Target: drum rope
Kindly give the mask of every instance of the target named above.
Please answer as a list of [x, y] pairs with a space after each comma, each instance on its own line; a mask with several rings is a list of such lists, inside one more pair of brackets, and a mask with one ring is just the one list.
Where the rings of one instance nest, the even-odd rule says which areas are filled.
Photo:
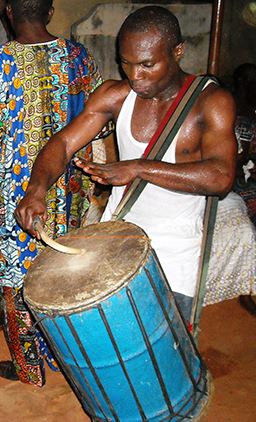
[[48, 318], [48, 317], [49, 316], [45, 315], [39, 319], [29, 328], [28, 333], [32, 335], [36, 333], [36, 329], [37, 325], [41, 324], [42, 321]]
[[149, 338], [146, 331], [141, 318], [137, 307], [132, 294], [132, 291], [127, 287], [126, 292], [127, 290], [127, 295], [138, 323], [148, 351], [150, 357], [157, 377], [167, 406], [171, 414], [174, 414], [174, 410], [171, 403], [163, 378], [153, 351], [152, 345], [150, 343]]
[[116, 422], [120, 422], [120, 421], [112, 403], [107, 393], [104, 388], [103, 384], [102, 384], [98, 375], [86, 351], [79, 338], [78, 334], [75, 329], [70, 320], [71, 319], [66, 319], [67, 324], [69, 327], [76, 341], [81, 353], [83, 356], [97, 384], [100, 391], [104, 398], [104, 399], [108, 406]]
[[[179, 340], [178, 336], [175, 330], [174, 329], [172, 322], [168, 313], [165, 308], [160, 296], [154, 284], [154, 281], [151, 275], [148, 271], [149, 270], [145, 269], [146, 274], [150, 284], [154, 292], [160, 307], [168, 324], [170, 330], [174, 339], [176, 345], [179, 344]], [[195, 390], [197, 389], [197, 383], [195, 379], [192, 374], [191, 370], [188, 363], [184, 352], [181, 346], [179, 345], [179, 351], [181, 355], [188, 375]], [[187, 330], [187, 328], [185, 324], [178, 324], [185, 327], [187, 335], [193, 348], [195, 353], [197, 354], [197, 349], [196, 349], [193, 341]], [[171, 300], [175, 303], [169, 286], [166, 282], [166, 287], [170, 296]], [[177, 315], [180, 321], [181, 321], [181, 317], [180, 313], [177, 313]]]
[[[65, 366], [63, 361], [64, 372], [65, 371], [68, 373], [70, 378], [77, 393], [80, 397], [80, 401], [86, 400], [86, 404], [90, 409], [91, 414], [94, 414], [94, 408], [93, 399], [100, 410], [106, 419], [107, 421], [107, 417], [96, 395], [91, 387], [89, 382], [78, 362], [75, 355], [72, 350], [66, 338], [54, 320], [54, 325], [58, 332], [65, 346], [69, 352], [75, 363], [76, 367], [90, 392], [92, 397], [93, 401], [85, 391], [81, 392], [77, 385], [73, 375], [70, 370]], [[74, 327], [72, 323], [69, 323], [69, 317], [65, 316], [65, 321], [71, 330], [72, 336], [74, 332]], [[78, 345], [79, 349], [81, 345], [81, 342], [79, 339]], [[59, 359], [62, 363], [63, 359], [60, 357]]]
[[132, 383], [130, 377], [126, 368], [119, 349], [106, 317], [103, 309], [101, 305], [99, 305], [98, 308], [101, 317], [108, 333], [112, 344], [116, 353], [118, 359], [124, 373], [133, 395], [139, 411], [142, 419], [142, 421], [146, 422], [147, 420], [146, 416], [143, 410], [139, 400], [138, 396]]

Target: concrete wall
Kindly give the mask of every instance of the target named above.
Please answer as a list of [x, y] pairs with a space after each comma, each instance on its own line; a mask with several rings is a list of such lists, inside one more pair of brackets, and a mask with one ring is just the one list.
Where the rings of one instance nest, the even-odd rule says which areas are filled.
[[[55, 11], [52, 21], [48, 27], [50, 31], [56, 35], [65, 37], [69, 38], [71, 30], [71, 25], [80, 20], [82, 16], [86, 16], [89, 12], [96, 4], [100, 3], [103, 4], [109, 2], [105, 0], [96, 1], [98, 0], [54, 0], [53, 3]], [[117, 0], [113, 0], [112, 3], [119, 3], [120, 1]], [[122, 4], [127, 2], [125, 1], [121, 1]]]

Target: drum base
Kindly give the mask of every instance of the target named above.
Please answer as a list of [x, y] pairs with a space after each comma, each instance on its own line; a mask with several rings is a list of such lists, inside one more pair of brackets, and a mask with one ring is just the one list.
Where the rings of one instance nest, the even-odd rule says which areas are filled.
[[[161, 422], [176, 422], [180, 421], [185, 422], [199, 422], [207, 413], [208, 408], [211, 402], [212, 397], [214, 390], [214, 386], [212, 377], [209, 371], [207, 371], [206, 381], [207, 387], [207, 393], [204, 398], [201, 399], [199, 404], [196, 407], [195, 411], [190, 416], [185, 418], [181, 417], [181, 419], [176, 417], [171, 417], [170, 419], [165, 417], [161, 420], [158, 421]], [[106, 420], [98, 418], [92, 418], [92, 422], [106, 422]], [[144, 421], [142, 422], [146, 422], [148, 421]]]
[[195, 422], [197, 422], [201, 420], [201, 418], [205, 416], [207, 412], [209, 406], [211, 402], [212, 397], [214, 390], [214, 385], [212, 377], [209, 371], [207, 371], [207, 390], [208, 388], [207, 394], [204, 400], [203, 398], [200, 404], [200, 408], [198, 409], [197, 410], [197, 414], [193, 417], [192, 415], [192, 419], [186, 419], [188, 420], [192, 420]]
[[[212, 377], [209, 371], [207, 369], [207, 373], [205, 377], [205, 384], [207, 388], [205, 395], [200, 397], [198, 402], [193, 411], [189, 415], [185, 417], [181, 415], [179, 416], [165, 416], [157, 421], [160, 422], [191, 422], [191, 421], [195, 422], [199, 422], [207, 413], [208, 408], [211, 402], [212, 397], [214, 390], [214, 386]], [[108, 420], [100, 418], [91, 418], [92, 422], [114, 422], [114, 419]], [[152, 419], [146, 419], [142, 421], [142, 418], [141, 421], [135, 421], [138, 422], [150, 422]], [[87, 413], [85, 409], [85, 413]]]

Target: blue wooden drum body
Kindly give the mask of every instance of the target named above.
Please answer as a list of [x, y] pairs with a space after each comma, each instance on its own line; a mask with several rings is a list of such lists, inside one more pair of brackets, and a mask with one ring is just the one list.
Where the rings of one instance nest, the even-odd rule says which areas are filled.
[[[87, 413], [96, 421], [120, 421], [124, 422], [155, 421], [187, 421], [199, 415], [208, 401], [208, 383], [207, 370], [201, 359], [176, 307], [172, 294], [153, 250], [145, 233], [138, 227], [126, 222], [110, 222], [95, 225], [75, 231], [63, 238], [63, 244], [81, 247], [81, 237], [88, 248], [81, 261], [90, 261], [86, 268], [80, 265], [63, 264], [63, 254], [47, 249], [38, 257], [28, 274], [25, 283], [25, 299], [51, 346], [61, 367]], [[53, 274], [54, 280], [50, 280], [53, 269], [62, 272], [60, 277]], [[93, 247], [95, 252], [94, 258], [89, 256]], [[72, 273], [75, 277], [68, 275], [68, 269]], [[80, 274], [84, 280], [80, 284]], [[108, 255], [106, 260], [101, 253]], [[76, 272], [73, 266], [80, 267]], [[64, 260], [71, 260], [66, 255]]]

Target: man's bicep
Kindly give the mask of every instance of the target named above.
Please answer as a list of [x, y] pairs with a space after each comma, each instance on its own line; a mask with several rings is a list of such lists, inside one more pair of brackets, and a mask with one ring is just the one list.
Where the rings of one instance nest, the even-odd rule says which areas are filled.
[[103, 128], [110, 120], [115, 120], [113, 118], [116, 105], [116, 95], [117, 89], [115, 89], [116, 81], [107, 81], [93, 92], [89, 97], [87, 104], [83, 110], [64, 130], [64, 135], [68, 153], [70, 156], [70, 152], [74, 153], [79, 149], [86, 145], [96, 137], [101, 132]]
[[80, 115], [75, 118], [62, 132], [62, 137], [63, 141], [66, 145], [66, 149], [68, 157], [70, 157], [77, 151], [92, 141], [98, 134], [107, 123], [110, 117], [107, 114], [99, 112], [89, 112], [83, 111]]
[[205, 113], [205, 128], [203, 132], [202, 147], [202, 159], [216, 158], [218, 157], [224, 160], [229, 159], [233, 160], [236, 156], [237, 152], [237, 143], [235, 135], [235, 123], [236, 111], [234, 101], [232, 97], [229, 93], [223, 92], [218, 95], [215, 95], [212, 100], [213, 104], [208, 104], [208, 109]]
[[213, 132], [204, 139], [202, 153], [202, 162], [206, 164], [207, 162], [207, 168], [209, 172], [208, 176], [212, 181], [213, 185], [218, 187], [217, 191], [222, 195], [231, 190], [234, 182], [236, 172], [237, 152], [237, 148], [236, 141], [231, 133], [222, 134]]
[[230, 160], [234, 161], [236, 159], [237, 151], [237, 142], [234, 133], [230, 131], [219, 130], [221, 131], [214, 130], [216, 131], [210, 131], [203, 136], [202, 145], [201, 152], [202, 150], [202, 159], [212, 159], [210, 158], [216, 159], [218, 158], [225, 161]]

